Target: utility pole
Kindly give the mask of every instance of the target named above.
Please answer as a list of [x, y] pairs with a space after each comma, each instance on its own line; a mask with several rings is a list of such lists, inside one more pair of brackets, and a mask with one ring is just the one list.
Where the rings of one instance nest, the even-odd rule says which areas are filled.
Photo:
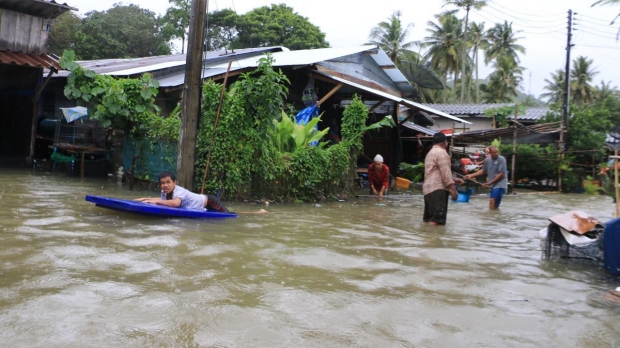
[[195, 161], [197, 132], [200, 109], [201, 83], [202, 77], [202, 61], [204, 41], [204, 30], [207, 6], [207, 0], [192, 0], [190, 18], [187, 55], [186, 57], [185, 76], [182, 100], [182, 109], [178, 159], [177, 160], [177, 178], [179, 185], [191, 190], [193, 187], [193, 178]]
[[[567, 142], [568, 121], [570, 92], [570, 53], [572, 46], [571, 40], [572, 36], [572, 28], [573, 12], [569, 8], [568, 15], [567, 38], [565, 71], [564, 90], [564, 97], [562, 111], [562, 115], [563, 119], [562, 124], [562, 129], [560, 133], [560, 164], [564, 159], [564, 153], [566, 149], [565, 143]], [[558, 190], [562, 192], [562, 177], [561, 172], [559, 172], [558, 179]]]
[[564, 88], [564, 92], [563, 117], [564, 127], [568, 127], [569, 100], [570, 98], [570, 55], [571, 49], [573, 45], [571, 42], [572, 36], [572, 26], [573, 14], [572, 10], [568, 10], [568, 30], [567, 35], [566, 58], [565, 73]]

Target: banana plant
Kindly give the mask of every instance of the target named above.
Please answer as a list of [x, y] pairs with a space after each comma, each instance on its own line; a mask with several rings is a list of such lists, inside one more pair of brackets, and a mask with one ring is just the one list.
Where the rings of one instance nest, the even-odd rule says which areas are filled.
[[395, 127], [396, 125], [392, 117], [393, 116], [388, 115], [381, 119], [381, 120], [370, 125], [366, 126], [362, 128], [362, 132], [370, 130], [377, 129], [383, 127]]
[[[311, 143], [320, 141], [328, 132], [329, 128], [319, 131], [316, 127], [322, 115], [319, 116], [312, 119], [305, 125], [297, 125], [294, 120], [294, 118], [282, 111], [282, 116], [281, 121], [273, 120], [273, 127], [269, 130], [269, 135], [275, 147], [282, 153], [291, 153], [297, 148], [309, 146]], [[318, 146], [324, 146], [326, 142], [320, 142]]]

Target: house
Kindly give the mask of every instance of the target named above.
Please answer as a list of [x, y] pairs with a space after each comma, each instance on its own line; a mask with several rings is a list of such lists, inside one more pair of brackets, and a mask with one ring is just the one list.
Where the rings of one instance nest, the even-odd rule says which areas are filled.
[[[41, 114], [41, 92], [52, 76], [60, 68], [56, 60], [45, 54], [45, 47], [50, 29], [54, 23], [54, 19], [63, 13], [76, 9], [67, 5], [45, 0], [0, 0], [0, 124], [0, 165], [13, 165], [19, 163], [31, 164], [35, 149], [35, 131], [37, 120]], [[42, 69], [48, 69], [48, 74], [44, 77]]]
[[[444, 112], [468, 121], [472, 123], [469, 127], [470, 131], [489, 129], [493, 129], [493, 119], [484, 114], [485, 110], [495, 108], [507, 106], [514, 106], [514, 104], [501, 103], [489, 104], [434, 104], [426, 103], [425, 106]], [[518, 115], [516, 120], [525, 125], [531, 125], [546, 115], [550, 111], [548, 107], [527, 107], [524, 115]], [[437, 129], [452, 129], [453, 125], [451, 121], [441, 118], [433, 117], [434, 125]]]
[[[295, 106], [298, 111], [304, 108], [302, 93], [309, 83], [313, 85], [321, 106], [322, 117], [321, 128], [340, 123], [343, 110], [355, 94], [360, 95], [369, 108], [373, 121], [390, 114], [396, 121], [399, 106], [404, 106], [417, 112], [422, 112], [434, 118], [447, 119], [449, 123], [469, 124], [470, 122], [425, 105], [406, 99], [414, 93], [413, 87], [406, 78], [394, 65], [385, 52], [375, 46], [358, 46], [346, 48], [329, 48], [291, 51], [283, 47], [275, 47], [205, 53], [202, 75], [203, 79], [223, 80], [231, 60], [232, 62], [227, 82], [231, 83], [237, 80], [240, 74], [252, 71], [258, 66], [258, 60], [266, 53], [270, 53], [274, 59], [274, 67], [281, 69], [291, 82], [287, 101]], [[152, 73], [159, 83], [160, 93], [157, 102], [165, 115], [181, 101], [185, 75], [185, 55], [83, 62], [77, 63], [98, 73], [119, 77], [137, 77], [146, 72]], [[364, 140], [364, 153], [368, 160], [378, 153], [382, 154], [390, 168], [397, 169], [407, 146], [400, 138], [400, 130], [405, 129], [403, 125], [408, 120], [400, 121], [397, 130], [384, 130], [372, 133]], [[52, 112], [61, 105], [73, 103], [63, 98], [62, 91], [68, 73], [61, 71], [50, 85], [50, 90], [46, 91], [55, 102]]]

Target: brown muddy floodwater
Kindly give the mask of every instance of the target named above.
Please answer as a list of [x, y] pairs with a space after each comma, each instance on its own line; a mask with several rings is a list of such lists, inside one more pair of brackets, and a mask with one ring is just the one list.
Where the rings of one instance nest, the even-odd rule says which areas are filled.
[[[447, 227], [432, 228], [421, 223], [423, 196], [392, 197], [382, 203], [370, 198], [312, 204], [269, 205], [266, 215], [243, 215], [238, 218], [216, 221], [146, 218], [103, 209], [84, 201], [85, 194], [130, 198], [147, 195], [157, 196], [157, 192], [129, 191], [114, 180], [86, 179], [26, 171], [2, 169], [0, 173], [0, 347], [474, 347], [620, 347], [620, 305], [604, 299], [606, 290], [620, 286], [618, 278], [608, 277], [603, 269], [592, 264], [542, 260], [538, 232], [552, 215], [579, 209], [605, 222], [611, 219], [614, 207], [609, 197], [529, 193], [504, 198], [500, 212], [489, 212], [486, 197], [473, 197], [469, 203], [451, 203]], [[256, 210], [264, 206], [226, 202], [236, 211]]]

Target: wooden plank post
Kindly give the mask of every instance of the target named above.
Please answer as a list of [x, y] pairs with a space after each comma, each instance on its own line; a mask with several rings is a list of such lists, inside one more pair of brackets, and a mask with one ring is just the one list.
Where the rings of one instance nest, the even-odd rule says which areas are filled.
[[197, 131], [200, 108], [202, 69], [202, 60], [204, 40], [204, 25], [206, 16], [207, 4], [207, 0], [192, 0], [191, 7], [188, 41], [188, 47], [186, 60], [184, 90], [184, 97], [182, 105], [182, 112], [180, 132], [179, 149], [177, 164], [177, 179], [179, 185], [191, 190], [193, 186]]
[[85, 151], [82, 151], [81, 154], [81, 162], [80, 175], [81, 179], [84, 179], [85, 177]]

